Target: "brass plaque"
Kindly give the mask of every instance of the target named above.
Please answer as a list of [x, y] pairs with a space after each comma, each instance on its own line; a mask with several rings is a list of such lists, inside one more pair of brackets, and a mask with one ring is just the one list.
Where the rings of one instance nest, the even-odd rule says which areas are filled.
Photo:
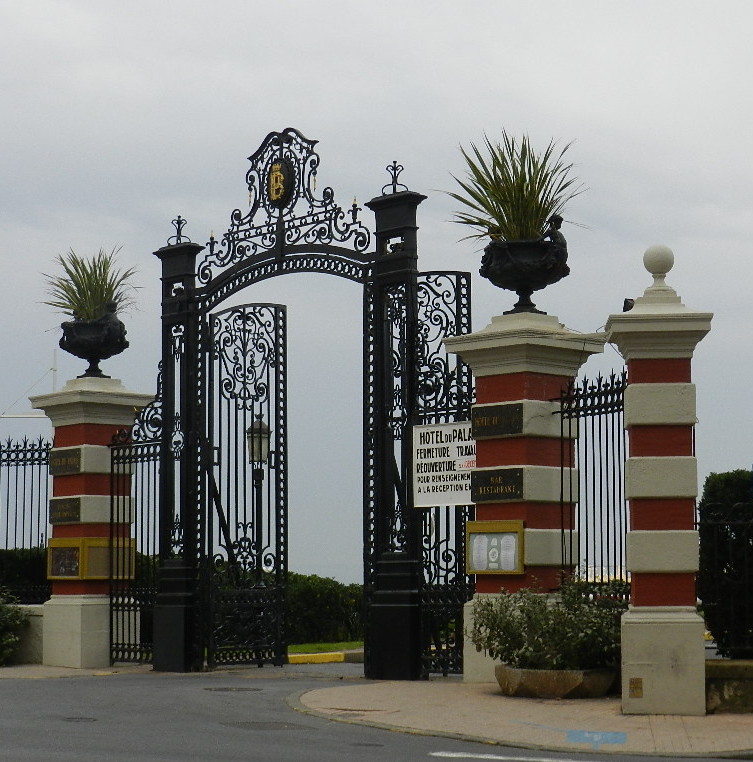
[[64, 498], [54, 498], [50, 499], [50, 524], [57, 524], [76, 523], [80, 522], [81, 506], [81, 501], [80, 497], [68, 497]]
[[629, 698], [643, 698], [643, 682], [642, 678], [629, 678]]
[[61, 451], [52, 450], [49, 459], [49, 471], [52, 476], [76, 474], [81, 473], [82, 452], [81, 448], [74, 448]]
[[475, 503], [511, 501], [523, 499], [523, 468], [503, 468], [505, 469], [481, 470], [476, 470], [471, 473], [471, 499]]
[[518, 402], [472, 408], [472, 435], [474, 439], [521, 434], [523, 430], [523, 403]]
[[80, 578], [80, 547], [49, 547], [50, 559], [50, 577], [63, 577]]

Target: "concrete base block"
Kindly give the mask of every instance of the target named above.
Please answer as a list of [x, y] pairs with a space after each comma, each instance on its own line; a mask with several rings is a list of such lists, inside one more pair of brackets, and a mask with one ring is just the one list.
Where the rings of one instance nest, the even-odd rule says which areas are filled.
[[473, 599], [465, 604], [463, 612], [464, 628], [463, 661], [463, 681], [471, 683], [484, 683], [495, 682], [495, 667], [500, 663], [490, 657], [485, 651], [478, 652], [468, 636], [473, 623], [473, 605], [475, 600], [481, 596], [487, 597], [494, 594], [475, 594]]
[[631, 714], [704, 715], [706, 710], [705, 691], [705, 662], [704, 623], [693, 607], [639, 607], [630, 609], [622, 617], [622, 713]]
[[43, 664], [47, 666], [59, 666], [75, 668], [102, 668], [110, 666], [110, 600], [108, 595], [56, 595], [44, 604], [43, 643]]

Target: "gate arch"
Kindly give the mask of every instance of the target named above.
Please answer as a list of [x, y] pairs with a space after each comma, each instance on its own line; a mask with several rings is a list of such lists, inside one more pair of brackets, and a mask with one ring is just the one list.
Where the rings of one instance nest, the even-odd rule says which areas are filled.
[[[472, 508], [412, 508], [411, 447], [412, 425], [469, 419], [473, 383], [468, 368], [442, 351], [441, 342], [446, 335], [470, 332], [470, 282], [467, 272], [418, 273], [415, 212], [424, 197], [397, 182], [401, 168], [394, 162], [381, 195], [364, 204], [376, 215], [373, 235], [359, 218], [362, 209], [355, 203], [347, 210], [336, 204], [331, 187], [315, 194], [319, 162], [313, 142], [293, 128], [269, 134], [251, 158], [246, 180], [249, 192], [249, 211], [233, 210], [227, 232], [203, 246], [188, 241], [180, 216], [174, 222], [176, 233], [156, 254], [162, 262], [162, 379], [160, 468], [160, 583], [154, 613], [154, 665], [159, 670], [183, 671], [223, 662], [223, 653], [232, 653], [232, 661], [282, 664], [286, 645], [280, 614], [269, 614], [274, 605], [284, 606], [284, 584], [277, 597], [258, 590], [267, 583], [258, 568], [255, 594], [237, 561], [239, 548], [261, 559], [264, 550], [254, 539], [261, 530], [252, 520], [230, 521], [216, 478], [228, 456], [216, 442], [217, 363], [223, 350], [212, 327], [218, 316], [255, 316], [260, 304], [221, 310], [224, 301], [252, 284], [290, 273], [315, 272], [338, 276], [363, 285], [364, 356], [364, 581], [367, 604], [366, 618], [365, 673], [372, 678], [414, 679], [434, 671], [459, 672], [462, 665], [462, 605], [473, 591], [464, 570], [464, 525]], [[219, 644], [217, 620], [221, 594], [205, 570], [222, 570], [224, 588], [239, 607], [233, 618], [245, 623], [235, 637], [241, 644]], [[286, 543], [287, 494], [284, 441], [275, 444], [278, 472], [275, 497], [280, 542]], [[258, 351], [251, 345], [233, 355], [240, 369], [232, 380], [247, 397], [248, 371]], [[284, 432], [285, 385], [277, 387], [272, 413]], [[248, 410], [244, 407], [229, 449], [243, 447]], [[262, 570], [284, 579], [287, 568], [284, 552]], [[266, 621], [277, 634], [275, 643], [255, 639]], [[277, 353], [275, 361], [282, 369], [285, 353]], [[212, 528], [224, 534], [219, 543]], [[224, 501], [233, 502], [232, 489]]]

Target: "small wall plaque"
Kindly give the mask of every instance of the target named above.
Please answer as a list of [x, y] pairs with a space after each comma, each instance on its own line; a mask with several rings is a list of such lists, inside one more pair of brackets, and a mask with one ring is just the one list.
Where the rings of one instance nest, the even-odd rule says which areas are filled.
[[49, 473], [54, 476], [76, 474], [81, 473], [82, 453], [81, 448], [66, 448], [62, 450], [52, 450], [49, 459]]
[[476, 470], [471, 473], [471, 495], [473, 503], [513, 501], [523, 499], [523, 469], [518, 467], [483, 470]]
[[50, 523], [54, 525], [80, 522], [81, 506], [81, 501], [80, 497], [66, 497], [64, 498], [54, 498], [50, 499], [50, 514], [49, 519]]
[[475, 439], [479, 439], [520, 434], [523, 432], [523, 404], [519, 402], [494, 405], [474, 406], [472, 410], [472, 434]]

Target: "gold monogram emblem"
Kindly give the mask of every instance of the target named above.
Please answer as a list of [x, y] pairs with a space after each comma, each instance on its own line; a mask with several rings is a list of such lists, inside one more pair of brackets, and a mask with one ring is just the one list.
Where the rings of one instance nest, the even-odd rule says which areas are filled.
[[269, 176], [268, 185], [269, 197], [271, 201], [276, 202], [280, 201], [286, 193], [285, 180], [286, 180], [282, 165], [280, 162], [272, 164]]

